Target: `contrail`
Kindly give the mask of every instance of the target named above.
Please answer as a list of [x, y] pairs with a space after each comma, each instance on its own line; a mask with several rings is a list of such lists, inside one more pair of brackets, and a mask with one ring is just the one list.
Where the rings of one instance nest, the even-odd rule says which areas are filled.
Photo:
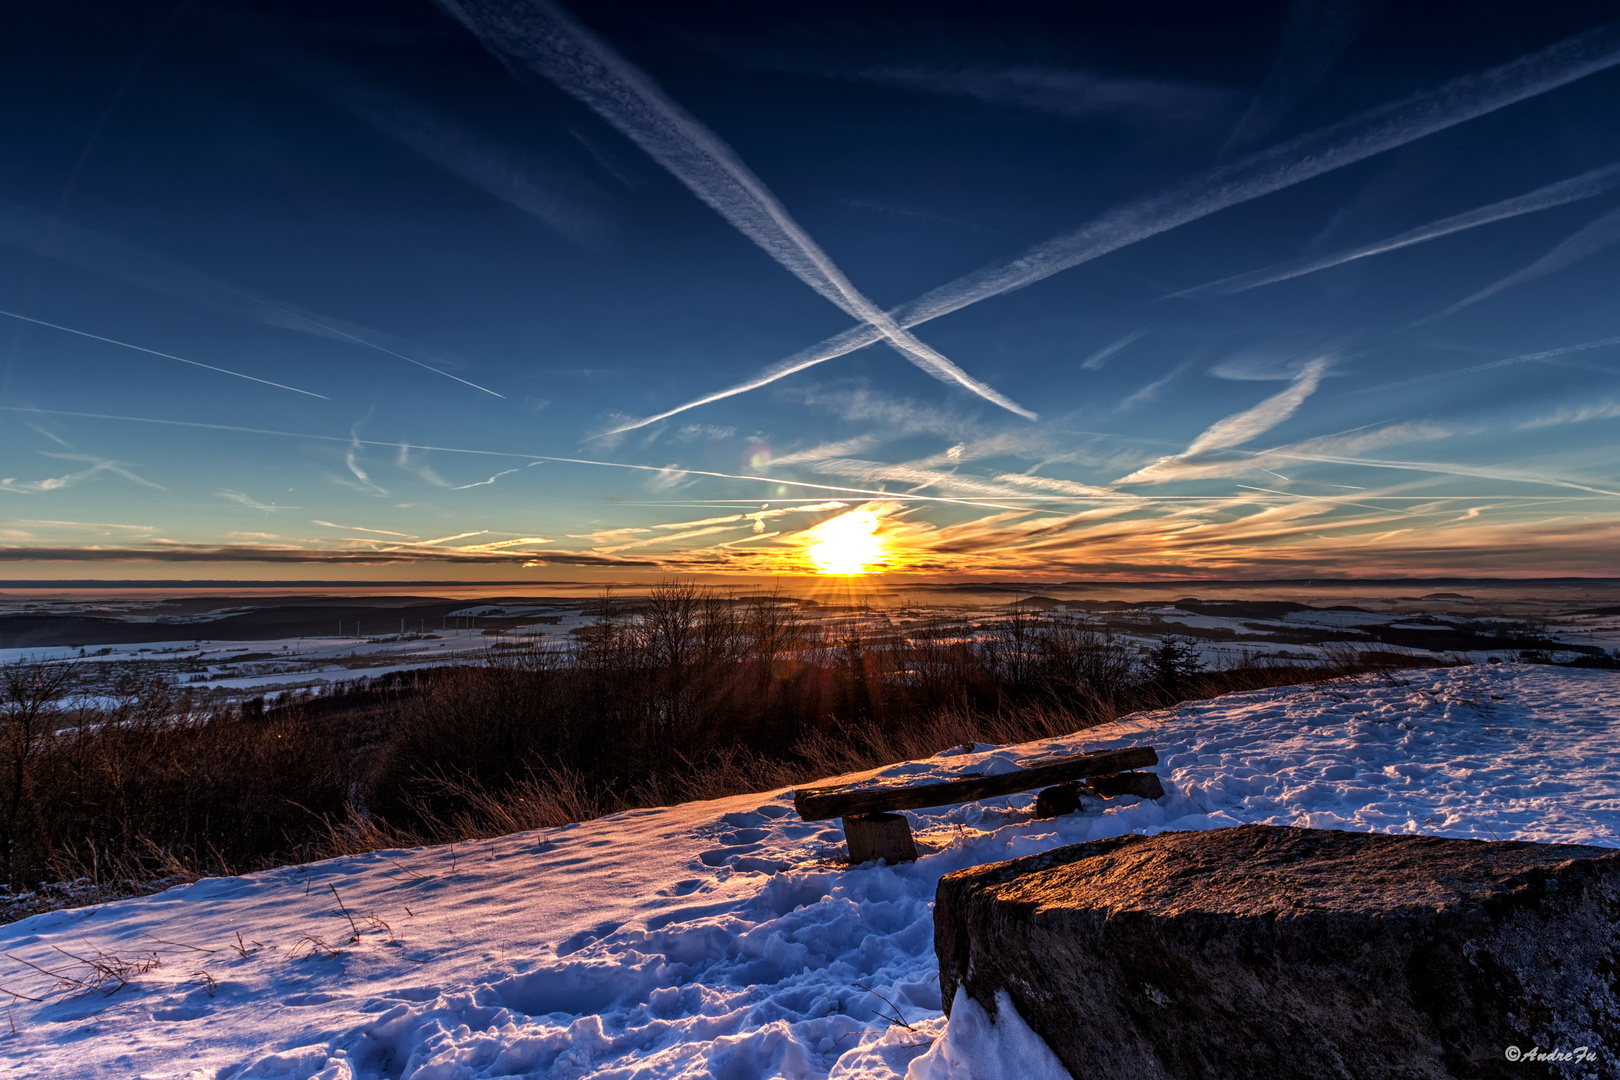
[[371, 348], [495, 397], [505, 399], [504, 395], [438, 368], [370, 341], [290, 308], [283, 307], [261, 298], [249, 297], [258, 303], [325, 331], [338, 338]]
[[1266, 78], [1223, 147], [1221, 158], [1261, 144], [1288, 116], [1361, 32], [1367, 15], [1354, 0], [1295, 0], [1288, 13], [1278, 51]]
[[68, 327], [6, 310], [0, 309], [0, 314], [25, 322], [46, 327], [176, 361], [189, 365], [265, 385], [324, 400], [332, 400], [324, 395], [215, 366], [179, 357], [174, 355]]
[[517, 60], [600, 114], [686, 185], [698, 197], [819, 294], [871, 328], [872, 341], [884, 340], [917, 366], [942, 381], [954, 383], [1014, 413], [1035, 420], [1037, 415], [971, 376], [897, 324], [891, 316], [860, 292], [726, 143], [673, 101], [650, 79], [549, 0], [529, 0], [524, 5], [497, 0], [440, 0], [494, 55]]
[[0, 241], [140, 287], [227, 312], [261, 324], [365, 346], [495, 396], [504, 396], [368, 339], [358, 326], [345, 330], [331, 324], [339, 321], [325, 316], [317, 317], [215, 280], [199, 272], [113, 238], [5, 200], [0, 200]]
[[1338, 457], [1322, 455], [1309, 455], [1277, 450], [1268, 452], [1274, 455], [1307, 461], [1426, 472], [1448, 475], [1547, 485], [1588, 492], [1599, 495], [1620, 497], [1620, 491], [1616, 491], [1528, 473], [1489, 469], [1439, 462], [1414, 462], [1353, 457]]
[[1228, 295], [1308, 274], [1355, 260], [1391, 251], [1483, 225], [1593, 197], [1620, 185], [1620, 162], [1538, 188], [1527, 193], [1432, 222], [1382, 240], [1319, 257], [1289, 261], [1251, 272], [1222, 279], [1173, 294], [1179, 297], [1212, 293]]
[[1594, 349], [1620, 345], [1620, 335], [1588, 342], [1505, 358], [1480, 364], [1437, 372], [1350, 391], [1352, 393], [1363, 393], [1393, 389], [1435, 379], [1453, 377], [1528, 362], [1549, 361], [1564, 355]]
[[[673, 471], [694, 476], [744, 481], [866, 496], [901, 501], [933, 502], [1011, 510], [1022, 509], [976, 499], [929, 496], [802, 481], [770, 476], [731, 474], [709, 470], [663, 467], [527, 453], [419, 444], [413, 448], [428, 451], [525, 460], [531, 463], [550, 462], [605, 467], [658, 474]], [[0, 411], [115, 421], [279, 437], [360, 446], [398, 448], [397, 441], [366, 440], [354, 437], [295, 432], [207, 422], [191, 421], [0, 405]], [[1036, 499], [1057, 497], [1005, 496], [1009, 498]]]
[[1432, 318], [1442, 318], [1509, 288], [1562, 269], [1620, 242], [1620, 207], [1602, 215], [1561, 242], [1536, 261], [1516, 272], [1500, 279], [1470, 296], [1452, 305]]
[[1091, 354], [1079, 365], [1082, 370], [1098, 370], [1113, 356], [1147, 335], [1149, 331], [1144, 328], [1130, 333]]
[[[1254, 453], [1254, 456], [1287, 456], [1295, 459], [1350, 465], [1359, 465], [1560, 486], [1607, 496], [1620, 497], [1620, 492], [1527, 474], [1490, 471], [1443, 463], [1409, 462], [1298, 453], [1284, 447]], [[269, 436], [314, 441], [394, 448], [398, 442], [356, 439], [351, 437], [255, 428], [245, 426], [20, 406], [0, 406], [0, 411], [125, 422]], [[1007, 506], [982, 499], [929, 496], [759, 476], [692, 469], [680, 469], [690, 475], [733, 480], [744, 480], [900, 501], [931, 502], [1020, 511], [1027, 507]], [[422, 444], [418, 449], [449, 453], [595, 466], [654, 473], [667, 471], [660, 467], [599, 460]], [[1210, 501], [1209, 496], [1164, 496], [1156, 501]], [[1033, 501], [1048, 501], [1059, 496], [1018, 497]]]
[[437, 112], [397, 92], [364, 79], [350, 71], [305, 56], [277, 57], [272, 64], [312, 91], [332, 99], [366, 123], [436, 165], [529, 216], [583, 249], [601, 251], [609, 246], [616, 230], [611, 201], [598, 187], [569, 168], [541, 162], [531, 155], [520, 157], [451, 116]]
[[[1620, 63], [1620, 21], [1591, 30], [1486, 71], [1459, 78], [1431, 91], [1386, 104], [1215, 168], [1170, 189], [1114, 207], [1079, 228], [1047, 240], [1014, 259], [982, 268], [927, 293], [888, 313], [898, 325], [909, 328], [1002, 293], [1012, 291], [1170, 229], [1282, 189], [1550, 91]], [[872, 327], [860, 325], [771, 367], [748, 381], [705, 396], [653, 417], [627, 423], [603, 434], [632, 430], [701, 405], [742, 393], [877, 341], [881, 335]]]

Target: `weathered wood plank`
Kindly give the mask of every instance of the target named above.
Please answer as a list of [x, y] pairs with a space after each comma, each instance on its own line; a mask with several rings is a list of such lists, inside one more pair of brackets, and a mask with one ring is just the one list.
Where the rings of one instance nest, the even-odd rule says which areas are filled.
[[1048, 819], [1082, 810], [1082, 796], [1088, 795], [1100, 798], [1111, 798], [1123, 795], [1132, 795], [1145, 799], [1160, 799], [1165, 793], [1161, 780], [1156, 774], [1147, 772], [1125, 772], [1094, 777], [1085, 782], [1073, 781], [1043, 789], [1038, 794], [1034, 811], [1036, 819]]
[[1013, 772], [988, 776], [971, 776], [930, 784], [865, 789], [848, 784], [795, 790], [795, 807], [802, 819], [809, 821], [862, 814], [940, 806], [1013, 794], [1030, 789], [1158, 764], [1158, 757], [1153, 747], [1128, 747], [1036, 760]]
[[1099, 776], [1091, 781], [1090, 785], [1100, 797], [1110, 798], [1122, 795], [1132, 795], [1145, 799], [1161, 799], [1165, 793], [1160, 777], [1153, 773], [1137, 772], [1124, 772], [1119, 774]]

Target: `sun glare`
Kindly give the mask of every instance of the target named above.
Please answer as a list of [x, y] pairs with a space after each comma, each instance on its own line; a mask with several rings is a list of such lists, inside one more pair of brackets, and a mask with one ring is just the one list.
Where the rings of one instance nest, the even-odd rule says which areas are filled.
[[846, 576], [866, 574], [885, 561], [885, 543], [877, 533], [879, 522], [877, 515], [868, 510], [858, 509], [823, 522], [808, 531], [809, 542], [804, 552], [819, 574]]

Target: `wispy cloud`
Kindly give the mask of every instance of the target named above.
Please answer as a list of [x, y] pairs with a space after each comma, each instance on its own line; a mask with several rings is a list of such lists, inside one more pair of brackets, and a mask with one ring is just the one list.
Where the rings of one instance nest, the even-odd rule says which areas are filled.
[[104, 473], [111, 473], [138, 485], [158, 490], [166, 490], [160, 485], [139, 476], [131, 471], [131, 463], [99, 458], [88, 454], [60, 452], [42, 452], [43, 456], [61, 460], [86, 463], [89, 467], [65, 475], [35, 480], [20, 480], [12, 477], [0, 478], [0, 490], [16, 494], [41, 494], [63, 490]]
[[1226, 356], [1207, 371], [1211, 377], [1232, 381], [1294, 381], [1311, 361], [1325, 354], [1337, 355], [1342, 351], [1340, 345], [1305, 344], [1281, 340], [1237, 351]]
[[736, 435], [735, 427], [693, 423], [682, 426], [676, 433], [675, 437], [681, 442], [689, 442], [701, 440], [716, 441], [730, 438]]
[[1436, 317], [1444, 317], [1512, 287], [1561, 270], [1620, 242], [1620, 207], [1602, 215], [1565, 239], [1545, 254], [1527, 266], [1494, 282], [1470, 296], [1450, 306]]
[[1456, 434], [1452, 427], [1427, 421], [1406, 421], [1316, 438], [1256, 451], [1242, 451], [1212, 460], [1194, 460], [1184, 456], [1162, 458], [1140, 471], [1151, 473], [1146, 482], [1159, 482], [1232, 478], [1262, 472], [1272, 472], [1300, 461], [1352, 464], [1365, 452], [1390, 446], [1443, 439]]
[[494, 474], [487, 479], [457, 486], [451, 490], [466, 490], [474, 487], [491, 485], [495, 483], [500, 477], [521, 471], [521, 467], [511, 469], [503, 470]]
[[813, 463], [808, 467], [818, 474], [851, 478], [867, 484], [896, 483], [905, 485], [913, 491], [932, 490], [990, 500], [1027, 499], [1033, 491], [1046, 495], [1090, 499], [1098, 498], [1117, 499], [1121, 494], [1109, 489], [1058, 479], [1027, 474], [1005, 473], [987, 478], [943, 469], [923, 467], [915, 464], [894, 464], [856, 459], [833, 458]]
[[535, 545], [545, 545], [554, 542], [544, 537], [520, 537], [513, 539], [461, 546], [458, 550], [470, 553], [477, 553], [502, 551], [517, 547]]
[[978, 425], [969, 418], [948, 410], [864, 388], [846, 389], [812, 387], [798, 393], [798, 399], [808, 406], [827, 408], [851, 423], [874, 423], [885, 436], [930, 434], [952, 439], [962, 439], [977, 433]]
[[1289, 387], [1249, 409], [1219, 421], [1204, 432], [1187, 448], [1186, 455], [1191, 456], [1216, 449], [1240, 445], [1270, 430], [1293, 415], [1308, 397], [1315, 392], [1332, 362], [1328, 358], [1318, 358], [1307, 363]]
[[[1486, 71], [1456, 79], [1436, 89], [1384, 105], [1206, 171], [1172, 188], [1116, 206], [1079, 228], [1050, 238], [1020, 255], [956, 279], [890, 311], [897, 325], [909, 328], [1013, 290], [1227, 208], [1253, 200], [1563, 86], [1620, 63], [1620, 23], [1613, 22]], [[856, 326], [771, 366], [752, 378], [619, 429], [640, 426], [762, 386], [878, 341], [883, 336], [871, 326]]]
[[454, 540], [463, 539], [488, 534], [489, 530], [471, 530], [426, 540], [414, 542], [420, 546], [438, 546]]
[[1579, 406], [1571, 407], [1524, 422], [1518, 426], [1522, 429], [1531, 429], [1585, 422], [1592, 420], [1620, 418], [1620, 402], [1610, 399]]
[[349, 444], [344, 453], [344, 462], [350, 473], [367, 489], [378, 495], [387, 495], [386, 491], [371, 480], [369, 474], [359, 463], [360, 456], [364, 451], [364, 443], [352, 431]]
[[591, 541], [594, 551], [606, 553], [670, 543], [747, 528], [755, 535], [745, 539], [763, 539], [765, 521], [797, 514], [816, 513], [847, 508], [847, 503], [835, 501], [804, 503], [773, 508], [764, 503], [758, 511], [646, 526], [609, 529], [571, 537]]
[[1594, 197], [1620, 185], [1620, 162], [1542, 187], [1528, 193], [1434, 221], [1381, 240], [1327, 254], [1280, 263], [1255, 271], [1222, 279], [1175, 294], [1179, 296], [1210, 294], [1228, 295], [1301, 276], [1356, 260], [1381, 254], [1492, 223]]
[[1246, 410], [1226, 417], [1207, 428], [1180, 454], [1165, 458], [1119, 479], [1116, 484], [1156, 483], [1186, 478], [1181, 467], [1210, 452], [1237, 446], [1250, 441], [1291, 417], [1318, 387], [1331, 362], [1329, 358], [1317, 358], [1308, 362], [1287, 388]]
[[324, 395], [212, 365], [179, 357], [175, 355], [36, 318], [7, 310], [0, 310], [1, 315], [32, 324], [42, 326], [154, 356], [176, 361], [183, 364], [249, 381], [274, 388], [324, 400], [331, 400]]
[[918, 367], [942, 381], [958, 385], [1014, 413], [1033, 419], [1035, 414], [971, 376], [895, 322], [887, 313], [862, 294], [727, 144], [667, 96], [645, 73], [641, 72], [556, 5], [545, 0], [440, 0], [441, 4], [473, 32], [496, 56], [516, 60], [593, 109], [684, 183], [697, 196], [812, 289], [862, 323]]
[[1025, 473], [1000, 473], [993, 479], [1000, 484], [1047, 493], [1073, 496], [1081, 498], [1118, 498], [1118, 493], [1110, 489], [1057, 478], [1053, 478]]
[[847, 439], [826, 443], [774, 457], [772, 461], [772, 466], [785, 466], [815, 462], [831, 458], [839, 458], [867, 452], [882, 443], [883, 437], [876, 434], [865, 434]]
[[300, 507], [286, 506], [280, 506], [261, 502], [244, 493], [229, 489], [224, 489], [216, 493], [217, 497], [229, 500], [255, 510], [271, 513], [289, 509], [300, 509]]
[[314, 519], [312, 523], [320, 526], [349, 531], [372, 533], [385, 536], [391, 536], [413, 541], [419, 539], [414, 535], [386, 530], [382, 530], [350, 525], [344, 525], [318, 519]]
[[[395, 463], [398, 467], [416, 476], [423, 481], [436, 487], [447, 489], [457, 489], [453, 483], [442, 476], [428, 463], [416, 463], [411, 460], [411, 444], [402, 441], [398, 446]], [[507, 472], [518, 471], [514, 469]]]

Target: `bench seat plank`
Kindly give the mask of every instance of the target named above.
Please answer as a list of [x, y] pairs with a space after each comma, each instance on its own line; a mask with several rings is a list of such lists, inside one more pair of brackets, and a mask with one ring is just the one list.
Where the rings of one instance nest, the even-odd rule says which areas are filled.
[[861, 781], [849, 784], [797, 789], [794, 794], [795, 807], [803, 820], [812, 821], [862, 814], [940, 806], [1014, 794], [1023, 791], [1158, 764], [1158, 757], [1153, 747], [1129, 747], [1039, 759], [1007, 773], [961, 777], [941, 782], [908, 786], [860, 787]]

